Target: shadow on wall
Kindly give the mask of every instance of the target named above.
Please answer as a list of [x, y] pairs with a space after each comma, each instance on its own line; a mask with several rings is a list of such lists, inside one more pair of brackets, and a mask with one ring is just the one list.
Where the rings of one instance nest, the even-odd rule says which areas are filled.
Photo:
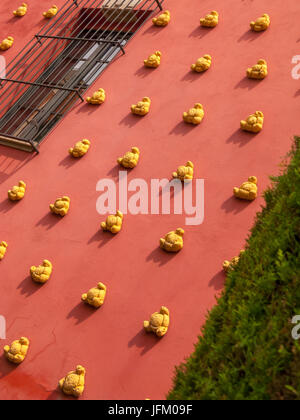
[[199, 21], [199, 26], [192, 31], [189, 35], [189, 37], [193, 37], [201, 39], [202, 38], [213, 32], [212, 29], [213, 28], [204, 27], [200, 26], [200, 22]]
[[18, 287], [18, 289], [22, 295], [24, 295], [27, 297], [29, 297], [40, 290], [41, 290], [43, 285], [37, 283], [33, 281], [30, 275], [28, 275], [20, 284]]
[[4, 355], [3, 354], [0, 358], [0, 379], [1, 379], [7, 376], [13, 372], [18, 368], [18, 366], [17, 364], [9, 363]]
[[[21, 169], [30, 161], [35, 157], [35, 154], [21, 151], [4, 146], [0, 146], [0, 185], [4, 182], [9, 178], [17, 173]], [[16, 184], [14, 183], [12, 186]]]
[[[225, 200], [221, 207], [221, 209], [227, 213], [230, 213], [237, 214], [243, 211], [250, 205], [251, 205], [252, 201], [242, 200], [239, 199], [232, 195], [232, 196]], [[237, 182], [237, 187], [239, 186]]]
[[223, 271], [223, 269], [213, 276], [209, 283], [209, 287], [212, 287], [217, 291], [223, 290], [226, 276], [225, 275]]
[[250, 90], [258, 86], [259, 86], [262, 81], [263, 80], [258, 80], [250, 79], [246, 76], [238, 82], [235, 86], [235, 89], [242, 88]]
[[152, 333], [146, 333], [144, 329], [142, 329], [129, 341], [128, 346], [129, 348], [134, 347], [140, 348], [142, 349], [140, 355], [144, 355], [159, 343], [160, 339]]
[[245, 146], [250, 142], [254, 141], [256, 137], [259, 133], [257, 133], [257, 134], [244, 131], [240, 129], [238, 129], [225, 141], [228, 143], [240, 144], [239, 145], [239, 147], [241, 147]]
[[190, 133], [191, 131], [196, 129], [198, 125], [188, 124], [183, 121], [180, 121], [170, 132], [170, 134], [172, 134], [184, 136]]
[[146, 261], [147, 262], [151, 262], [151, 261], [159, 265], [160, 266], [162, 266], [173, 260], [176, 256], [179, 257], [178, 253], [171, 253], [167, 252], [160, 248], [158, 243], [157, 248], [156, 248], [147, 256]]
[[247, 41], [254, 41], [258, 38], [264, 35], [265, 31], [259, 32], [255, 32], [250, 29], [249, 28], [238, 40], [238, 42]]

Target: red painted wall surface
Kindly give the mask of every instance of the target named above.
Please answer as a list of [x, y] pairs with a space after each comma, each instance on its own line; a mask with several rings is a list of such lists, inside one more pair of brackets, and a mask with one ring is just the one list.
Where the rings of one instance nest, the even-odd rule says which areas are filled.
[[[163, 399], [171, 386], [174, 367], [191, 353], [207, 313], [224, 284], [224, 276], [221, 270], [223, 260], [236, 255], [243, 246], [256, 214], [264, 203], [261, 197], [252, 203], [239, 202], [232, 197], [232, 189], [252, 175], [258, 176], [260, 193], [270, 184], [269, 175], [278, 173], [280, 161], [290, 148], [292, 136], [299, 133], [299, 83], [291, 77], [292, 57], [300, 53], [300, 3], [296, 0], [257, 0], [197, 1], [182, 2], [169, 0], [164, 4], [172, 13], [172, 23], [164, 29], [154, 28], [149, 21], [127, 46], [126, 56], [118, 58], [91, 88], [104, 87], [107, 93], [107, 102], [98, 109], [79, 103], [42, 143], [40, 156], [34, 156], [4, 147], [0, 147], [0, 240], [7, 240], [9, 247], [5, 258], [0, 264], [1, 281], [0, 312], [7, 320], [7, 340], [1, 340], [1, 347], [24, 335], [30, 338], [31, 346], [26, 361], [16, 368], [0, 357], [0, 399], [64, 399], [56, 390], [57, 381], [79, 363], [87, 368], [85, 399]], [[184, 226], [184, 216], [126, 215], [122, 232], [115, 237], [98, 231], [103, 218], [96, 211], [96, 182], [105, 177], [117, 179], [116, 159], [134, 145], [141, 149], [140, 164], [127, 178], [167, 178], [177, 166], [191, 159], [195, 165], [195, 177], [205, 179], [205, 220], [201, 226]], [[2, 0], [0, 7], [0, 38], [13, 35], [16, 43], [4, 55], [9, 61], [44, 24], [41, 14], [52, 2], [29, 0], [29, 12], [23, 19], [14, 19], [11, 14], [19, 1]], [[167, 335], [161, 340], [142, 331], [143, 320], [164, 304], [171, 310], [171, 326]], [[158, 249], [158, 240], [164, 233], [180, 226], [186, 229], [184, 250], [174, 257]], [[96, 312], [80, 303], [80, 295], [99, 281], [108, 285], [108, 293], [104, 306]], [[30, 266], [41, 262], [45, 257], [54, 263], [53, 277], [44, 287], [36, 287], [28, 276]], [[262, 110], [265, 115], [264, 129], [258, 136], [252, 136], [239, 130], [239, 121], [256, 110]], [[181, 114], [196, 102], [201, 102], [205, 108], [205, 118], [199, 127], [193, 128], [182, 123]], [[64, 193], [72, 199], [70, 214], [62, 220], [48, 213], [48, 204]], [[261, 58], [266, 58], [270, 75], [262, 82], [247, 81], [244, 76], [247, 68]], [[82, 138], [89, 138], [93, 145], [88, 154], [80, 161], [70, 159], [67, 152], [69, 147]], [[130, 106], [144, 96], [151, 96], [152, 104], [150, 114], [142, 120], [129, 115]], [[17, 204], [8, 203], [6, 191], [22, 178], [28, 186], [26, 198]], [[204, 75], [192, 74], [189, 70], [191, 63], [206, 52], [213, 56], [213, 66]], [[268, 31], [256, 35], [249, 31], [249, 22], [263, 13], [270, 13], [271, 25]], [[214, 8], [220, 12], [220, 23], [214, 30], [199, 28], [199, 18]], [[153, 71], [142, 68], [143, 59], [159, 48], [163, 54], [161, 67]], [[57, 0], [59, 7], [64, 0]]]

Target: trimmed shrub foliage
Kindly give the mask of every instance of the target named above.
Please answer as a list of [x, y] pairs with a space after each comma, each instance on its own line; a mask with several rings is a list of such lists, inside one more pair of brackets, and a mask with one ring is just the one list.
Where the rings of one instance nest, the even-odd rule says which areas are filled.
[[294, 315], [300, 315], [300, 138], [296, 137], [294, 147], [283, 166], [282, 175], [271, 178], [273, 186], [264, 193], [266, 205], [256, 217], [255, 224], [247, 241], [246, 250], [235, 270], [228, 274], [223, 292], [216, 305], [209, 314], [193, 353], [182, 366], [177, 367], [173, 388], [168, 395], [168, 399], [300, 399], [300, 342], [294, 340], [291, 335], [292, 327], [291, 320]]

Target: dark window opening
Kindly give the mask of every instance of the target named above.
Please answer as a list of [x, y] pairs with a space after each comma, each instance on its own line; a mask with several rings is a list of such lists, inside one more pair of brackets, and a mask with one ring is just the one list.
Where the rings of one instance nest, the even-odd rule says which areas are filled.
[[68, 0], [61, 10], [57, 20], [52, 24], [47, 24], [43, 32], [36, 35], [22, 56], [17, 56], [10, 64], [6, 77], [0, 81], [0, 143], [28, 151], [36, 150], [44, 138], [56, 124], [79, 99], [83, 101], [83, 94], [120, 52], [125, 53], [124, 47], [129, 40], [144, 23], [161, 6], [159, 0], [108, 0], [104, 1], [88, 0]]

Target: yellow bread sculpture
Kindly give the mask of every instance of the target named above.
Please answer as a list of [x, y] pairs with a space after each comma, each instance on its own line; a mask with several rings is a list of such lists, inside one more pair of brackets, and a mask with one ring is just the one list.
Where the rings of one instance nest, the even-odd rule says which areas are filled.
[[105, 231], [109, 231], [114, 234], [118, 233], [121, 230], [122, 226], [123, 219], [123, 215], [120, 211], [116, 211], [118, 212], [114, 215], [109, 215], [106, 220], [106, 222], [102, 222], [101, 225], [102, 230]]
[[242, 254], [246, 251], [242, 250], [241, 249], [239, 256], [234, 257], [231, 261], [226, 260], [224, 261], [222, 266], [225, 273], [227, 273], [235, 268], [235, 267], [238, 263]]
[[180, 166], [178, 167], [177, 172], [173, 172], [172, 176], [175, 178], [182, 180], [180, 181], [188, 180], [192, 180], [193, 178], [193, 170], [194, 166], [192, 162], [190, 161], [188, 161], [186, 165]]
[[205, 55], [197, 60], [196, 63], [191, 65], [191, 69], [196, 72], [203, 72], [209, 69], [211, 66], [212, 59], [210, 55], [206, 54]]
[[28, 9], [28, 5], [25, 3], [21, 3], [23, 4], [14, 11], [13, 12], [14, 15], [18, 17], [22, 17], [26, 14]]
[[166, 307], [162, 306], [160, 310], [160, 312], [156, 312], [152, 314], [149, 321], [144, 321], [144, 328], [146, 332], [151, 332], [155, 333], [158, 337], [162, 337], [163, 336], [167, 333], [170, 321], [169, 315], [169, 311]]
[[159, 67], [159, 66], [161, 62], [161, 55], [162, 55], [160, 51], [156, 51], [155, 53], [150, 55], [148, 58], [149, 59], [144, 60], [144, 66], [150, 68], [155, 68]]
[[67, 374], [66, 377], [62, 378], [59, 382], [59, 386], [62, 391], [67, 395], [69, 395], [73, 396], [77, 398], [81, 396], [84, 392], [85, 378], [86, 369], [78, 364], [75, 371], [72, 371]]
[[49, 279], [51, 275], [53, 267], [51, 262], [47, 260], [44, 260], [42, 264], [43, 265], [37, 266], [39, 267], [33, 266], [30, 269], [30, 273], [32, 280], [38, 283], [42, 284], [46, 283]]
[[252, 201], [252, 200], [256, 199], [257, 195], [257, 189], [258, 191], [257, 184], [257, 178], [254, 176], [250, 176], [247, 181], [242, 184], [240, 188], [235, 187], [233, 190], [234, 195], [238, 198]]
[[136, 147], [132, 147], [131, 151], [126, 153], [124, 156], [117, 159], [117, 163], [123, 167], [131, 169], [137, 166], [139, 159], [140, 152], [138, 148]]
[[160, 238], [160, 247], [164, 250], [168, 252], [176, 252], [180, 251], [183, 247], [183, 240], [184, 230], [180, 228], [179, 228], [175, 230], [177, 231], [172, 231], [166, 234], [164, 238]]
[[260, 132], [263, 128], [264, 116], [263, 112], [259, 111], [254, 112], [256, 113], [250, 115], [247, 119], [248, 120], [241, 120], [240, 125], [242, 130], [251, 132], [256, 133]]
[[24, 197], [26, 189], [26, 185], [25, 182], [21, 181], [20, 180], [18, 186], [15, 186], [12, 188], [13, 189], [8, 191], [8, 198], [12, 201], [18, 201], [22, 199]]
[[99, 105], [105, 102], [106, 96], [105, 90], [101, 88], [99, 88], [98, 91], [95, 91], [92, 96], [93, 97], [88, 97], [86, 98], [86, 102], [93, 105]]
[[64, 216], [68, 213], [70, 205], [70, 198], [67, 196], [63, 196], [62, 198], [58, 198], [55, 202], [54, 204], [50, 204], [50, 211], [55, 214], [59, 215], [63, 217]]
[[91, 289], [86, 293], [82, 295], [82, 301], [96, 308], [98, 308], [102, 306], [104, 302], [107, 288], [106, 287], [103, 283], [99, 282], [97, 286], [97, 287]]
[[218, 23], [219, 15], [217, 11], [212, 11], [212, 12], [208, 14], [203, 18], [200, 19], [200, 25], [206, 27], [213, 27], [217, 26]]
[[12, 46], [14, 42], [14, 38], [11, 36], [9, 36], [3, 40], [0, 44], [0, 50], [4, 51], [7, 50], [12, 47]]
[[8, 245], [5, 241], [2, 241], [0, 244], [0, 259], [1, 261], [4, 257], [6, 253]]
[[183, 113], [183, 120], [187, 123], [193, 124], [196, 125], [200, 124], [204, 116], [204, 112], [203, 105], [199, 103], [196, 103], [193, 108], [189, 109], [188, 111]]
[[267, 75], [268, 74], [267, 63], [264, 59], [259, 59], [261, 60], [258, 60], [257, 64], [247, 69], [247, 77], [251, 79], [264, 79]]
[[266, 30], [270, 25], [270, 18], [268, 14], [264, 14], [255, 21], [250, 22], [250, 27], [253, 31], [258, 32]]
[[87, 139], [83, 139], [83, 140], [76, 143], [74, 147], [69, 149], [69, 154], [74, 157], [77, 158], [79, 158], [85, 155], [88, 151], [90, 147], [90, 141]]
[[22, 337], [18, 340], [16, 340], [12, 342], [11, 346], [6, 345], [4, 348], [4, 353], [7, 359], [11, 362], [17, 364], [19, 364], [23, 362], [27, 354], [29, 347], [30, 342], [29, 341], [26, 337]]
[[43, 15], [46, 19], [50, 19], [55, 16], [56, 16], [56, 13], [57, 15], [59, 9], [58, 8], [56, 5], [53, 5], [49, 10], [43, 13]]
[[156, 18], [153, 18], [152, 21], [155, 26], [167, 26], [169, 24], [171, 17], [170, 12], [167, 10], [160, 15]]
[[142, 116], [147, 115], [150, 109], [151, 101], [149, 97], [145, 97], [135, 105], [132, 105], [131, 108], [131, 112], [134, 114]]

